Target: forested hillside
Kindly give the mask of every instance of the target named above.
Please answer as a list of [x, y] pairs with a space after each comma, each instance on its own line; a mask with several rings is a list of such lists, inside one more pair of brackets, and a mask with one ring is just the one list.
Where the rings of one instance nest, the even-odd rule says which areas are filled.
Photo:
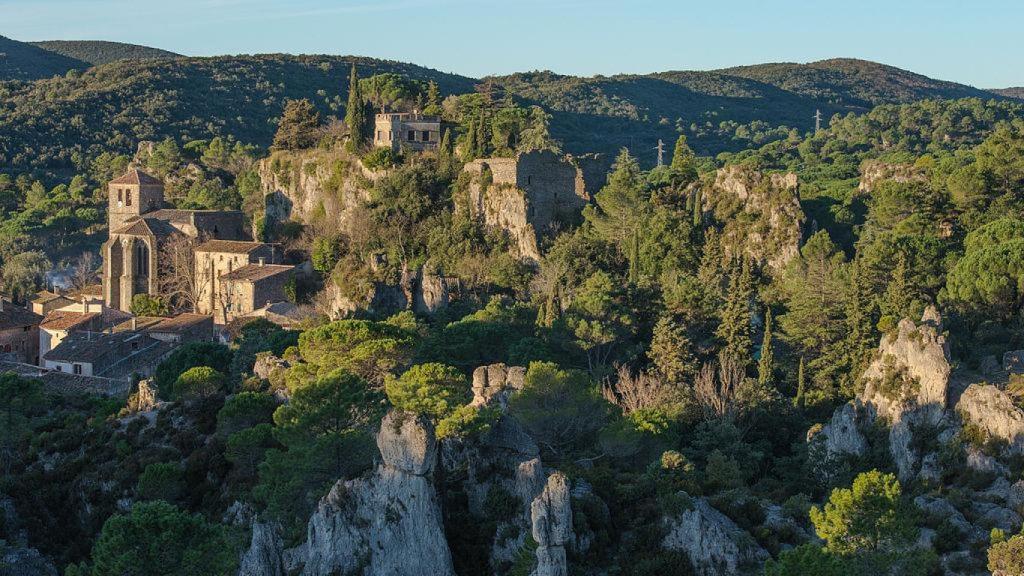
[[[13, 175], [0, 174], [0, 270], [5, 292], [19, 302], [42, 286], [43, 273], [104, 235], [105, 183], [131, 163], [164, 182], [167, 202], [178, 208], [243, 210], [256, 238], [273, 243], [304, 272], [284, 290], [295, 311], [285, 327], [254, 317], [224, 326], [230, 342], [189, 342], [168, 355], [128, 398], [57, 394], [35, 378], [0, 373], [0, 562], [71, 576], [283, 576], [433, 574], [444, 576], [680, 576], [1020, 575], [1024, 566], [1024, 103], [884, 67], [849, 61], [585, 79], [534, 73], [477, 81], [404, 64], [342, 57], [266, 56], [113, 63], [43, 81], [3, 83], [0, 152]], [[376, 146], [370, 119], [382, 105], [440, 116], [437, 144], [424, 151]], [[583, 161], [563, 154], [620, 147], [609, 170], [584, 183]], [[145, 298], [146, 310], [164, 314], [191, 310], [176, 290], [163, 287]], [[667, 141], [664, 166], [649, 167], [654, 138]], [[809, 130], [815, 108], [831, 115], [820, 131]], [[516, 248], [523, 233], [534, 241], [529, 256]]]
[[[122, 54], [130, 58], [165, 56], [140, 47], [99, 43], [42, 43], [64, 54], [39, 50], [31, 45], [9, 41], [13, 46], [7, 60], [11, 79], [46, 78], [32, 83], [0, 84], [0, 163], [9, 174], [30, 171], [68, 175], [103, 151], [130, 153], [134, 142], [164, 138], [201, 139], [229, 135], [252, 144], [268, 146], [285, 99], [311, 95], [320, 112], [339, 118], [345, 112], [344, 68], [354, 60], [369, 73], [396, 72], [418, 80], [436, 80], [443, 95], [472, 91], [477, 83], [496, 99], [511, 95], [526, 105], [539, 104], [552, 113], [551, 132], [571, 153], [601, 152], [614, 155], [622, 146], [634, 150], [645, 166], [653, 163], [658, 139], [670, 143], [683, 133], [699, 153], [708, 155], [754, 147], [812, 129], [816, 111], [821, 111], [825, 125], [834, 114], [862, 112], [876, 104], [909, 102], [932, 98], [1002, 97], [966, 86], [934, 80], [891, 67], [861, 61], [833, 60], [806, 65], [774, 64], [707, 72], [668, 72], [649, 75], [582, 78], [539, 72], [492, 78], [484, 82], [401, 63], [349, 57], [272, 55], [112, 62], [80, 73], [81, 61], [100, 63]], [[37, 63], [27, 67], [15, 66], [14, 54], [29, 51]]]
[[132, 60], [178, 58], [180, 54], [152, 47], [118, 42], [80, 40], [82, 41], [54, 40], [50, 41], [29, 42], [34, 46], [88, 63], [93, 66], [112, 62], [117, 60], [132, 59]]

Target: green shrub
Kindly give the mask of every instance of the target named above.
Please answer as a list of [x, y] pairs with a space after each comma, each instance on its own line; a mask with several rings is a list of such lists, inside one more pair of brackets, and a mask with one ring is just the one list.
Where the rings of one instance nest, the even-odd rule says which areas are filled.
[[193, 399], [211, 396], [225, 392], [226, 377], [221, 373], [207, 366], [197, 366], [187, 370], [178, 377], [173, 387], [175, 399]]
[[174, 462], [149, 464], [139, 477], [137, 485], [137, 493], [140, 500], [161, 500], [171, 503], [177, 502], [181, 497], [184, 491], [184, 478], [181, 464]]

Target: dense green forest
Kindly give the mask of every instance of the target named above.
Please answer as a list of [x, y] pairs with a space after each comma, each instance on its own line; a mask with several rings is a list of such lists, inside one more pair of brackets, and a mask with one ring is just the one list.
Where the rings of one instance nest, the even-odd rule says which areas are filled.
[[[454, 574], [529, 574], [538, 568], [536, 531], [516, 541], [522, 509], [532, 504], [497, 480], [501, 470], [448, 466], [465, 449], [490, 466], [484, 449], [496, 434], [504, 455], [520, 443], [572, 483], [569, 573], [590, 575], [727, 574], [805, 575], [1022, 573], [1024, 496], [1011, 503], [1024, 477], [1021, 441], [943, 405], [936, 419], [889, 418], [892, 404], [913, 412], [927, 381], [876, 350], [889, 345], [907, 358], [933, 344], [951, 397], [973, 384], [1006, 399], [991, 415], [1024, 421], [1024, 378], [999, 367], [1003, 354], [1024, 348], [1024, 103], [886, 68], [848, 61], [583, 80], [535, 72], [481, 82], [396, 63], [329, 57], [262, 56], [113, 63], [47, 80], [3, 83], [0, 152], [12, 175], [0, 177], [4, 214], [0, 251], [5, 289], [29, 293], [48, 264], [102, 232], [102, 184], [133, 160], [166, 181], [169, 201], [180, 207], [247, 210], [263, 239], [285, 243], [291, 258], [310, 261], [313, 274], [290, 295], [310, 313], [295, 330], [256, 320], [239, 329], [231, 344], [188, 343], [162, 362], [151, 384], [162, 404], [142, 406], [142, 390], [128, 400], [48, 396], [36, 380], [0, 375], [1, 492], [20, 517], [0, 525], [0, 540], [24, 539], [69, 575], [236, 574], [257, 518], [272, 525], [281, 547], [313, 555], [325, 498], [342, 498], [339, 515], [365, 504], [357, 491], [373, 478], [405, 478], [380, 466], [381, 419], [389, 409], [433, 432], [441, 446], [433, 482]], [[516, 257], [505, 229], [487, 225], [468, 208], [468, 160], [538, 150], [580, 152], [613, 149], [615, 165], [584, 210], [541, 238], [539, 263]], [[290, 175], [288, 160], [329, 154], [334, 159], [323, 187], [326, 194], [361, 193], [354, 217], [317, 211], [304, 220], [268, 222], [257, 163]], [[332, 284], [348, 297], [400, 282], [413, 269], [458, 281], [459, 296], [430, 314], [363, 307], [341, 320], [321, 306]], [[442, 115], [446, 130], [438, 150], [420, 154], [370, 149], [368, 119], [381, 104]], [[475, 369], [497, 363], [523, 368], [521, 384], [502, 403], [476, 403]], [[826, 454], [839, 417], [859, 411], [860, 450]], [[679, 517], [713, 509], [683, 533], [699, 532], [697, 550], [671, 546]], [[665, 166], [640, 161], [658, 136], [673, 144]], [[389, 503], [384, 525], [399, 525], [408, 511]], [[808, 127], [817, 108], [832, 117], [818, 133]], [[699, 551], [727, 541], [732, 548], [709, 560]], [[356, 532], [381, 529], [368, 519]]]

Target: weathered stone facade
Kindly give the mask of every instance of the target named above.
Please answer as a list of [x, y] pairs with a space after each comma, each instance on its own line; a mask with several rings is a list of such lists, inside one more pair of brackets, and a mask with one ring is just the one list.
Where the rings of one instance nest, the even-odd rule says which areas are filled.
[[276, 246], [259, 242], [212, 240], [202, 244], [195, 249], [195, 275], [198, 286], [197, 312], [218, 316], [220, 321], [225, 317], [221, 300], [228, 290], [223, 285], [223, 276], [252, 264], [277, 264], [281, 259], [281, 250]]
[[130, 312], [133, 297], [139, 294], [158, 295], [160, 287], [160, 275], [167, 272], [161, 262], [161, 252], [168, 243], [180, 241], [198, 241], [208, 239], [233, 240], [246, 240], [244, 215], [238, 211], [192, 210], [163, 209], [163, 185], [159, 180], [137, 169], [130, 169], [126, 174], [110, 182], [108, 186], [109, 223], [109, 238], [102, 248], [103, 260], [103, 299], [106, 306]]
[[536, 261], [540, 258], [538, 243], [539, 237], [557, 231], [562, 222], [576, 219], [590, 198], [584, 171], [569, 159], [550, 151], [539, 150], [519, 154], [514, 158], [488, 158], [475, 160], [466, 164], [464, 170], [470, 177], [467, 202], [471, 213], [483, 219], [487, 225], [501, 228], [507, 231], [519, 256]]
[[414, 112], [412, 113], [380, 113], [375, 116], [374, 145], [378, 147], [391, 147], [395, 152], [403, 148], [419, 151], [437, 149], [441, 136], [441, 125], [440, 118], [433, 116], [427, 116]]

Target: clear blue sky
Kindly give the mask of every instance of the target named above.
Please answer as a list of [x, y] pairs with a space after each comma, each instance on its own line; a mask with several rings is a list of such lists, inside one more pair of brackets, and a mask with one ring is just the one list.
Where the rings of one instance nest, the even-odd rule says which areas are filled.
[[406, 61], [471, 76], [548, 69], [561, 73], [584, 75], [713, 68], [774, 61], [804, 62], [833, 57], [855, 57], [883, 62], [934, 77], [987, 88], [1024, 85], [1024, 2], [1017, 0], [845, 0], [707, 0], [701, 1], [515, 0], [0, 0], [0, 34], [20, 40], [67, 39], [102, 39], [145, 44], [195, 56], [269, 52], [354, 54]]

